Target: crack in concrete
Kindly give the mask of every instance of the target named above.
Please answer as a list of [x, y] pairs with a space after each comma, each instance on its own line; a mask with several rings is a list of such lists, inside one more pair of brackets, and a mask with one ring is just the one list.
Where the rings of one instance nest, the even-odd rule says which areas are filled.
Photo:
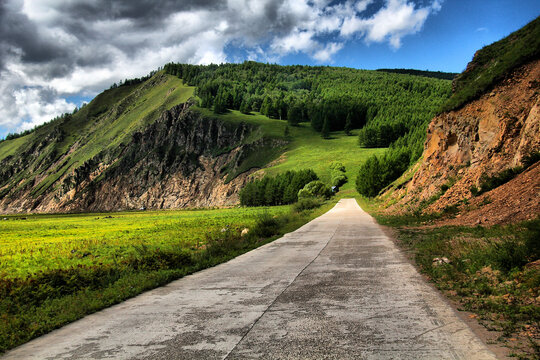
[[341, 221], [336, 227], [332, 235], [326, 243], [325, 245], [309, 263], [303, 268], [285, 288], [280, 292], [272, 302], [264, 311], [255, 321], [248, 330], [222, 360], [227, 360], [231, 354], [246, 337], [263, 316], [264, 316], [275, 303], [280, 296], [287, 291], [287, 290], [298, 278], [320, 255], [332, 240], [337, 232], [341, 223]]

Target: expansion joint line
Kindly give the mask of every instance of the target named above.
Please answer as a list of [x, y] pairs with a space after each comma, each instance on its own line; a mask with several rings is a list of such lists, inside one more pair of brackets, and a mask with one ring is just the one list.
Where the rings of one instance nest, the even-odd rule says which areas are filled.
[[336, 228], [329, 239], [325, 245], [310, 262], [306, 265], [282, 291], [275, 298], [272, 302], [263, 312], [253, 323], [239, 341], [235, 345], [223, 358], [223, 360], [227, 360], [232, 353], [250, 332], [259, 321], [273, 306], [276, 302], [281, 296], [296, 280], [320, 255], [324, 251], [328, 245], [332, 240], [340, 227], [343, 220], [341, 219], [337, 225]]

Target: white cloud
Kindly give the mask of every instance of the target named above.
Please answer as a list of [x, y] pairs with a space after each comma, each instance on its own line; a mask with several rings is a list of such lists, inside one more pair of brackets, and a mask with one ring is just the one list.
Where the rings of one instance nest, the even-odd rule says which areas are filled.
[[281, 54], [293, 53], [301, 51], [302, 52], [311, 52], [318, 45], [313, 39], [314, 33], [310, 31], [300, 31], [296, 29], [293, 32], [284, 37], [275, 39], [274, 40], [271, 45], [271, 49], [275, 52]]
[[360, 13], [366, 10], [369, 5], [373, 3], [373, 0], [361, 0], [356, 3], [355, 6], [356, 11]]
[[342, 43], [337, 43], [331, 42], [333, 43], [327, 43], [325, 47], [316, 51], [313, 55], [314, 58], [320, 62], [328, 62], [332, 60], [333, 55], [343, 48], [344, 44]]
[[58, 98], [54, 93], [50, 94], [43, 94], [49, 90], [35, 88], [24, 88], [13, 92], [11, 100], [15, 105], [9, 113], [12, 119], [17, 119], [17, 121], [4, 123], [11, 126], [14, 131], [21, 131], [26, 130], [50, 120], [60, 114], [68, 112], [72, 112], [75, 107], [82, 105], [69, 102], [62, 98]]
[[[434, 0], [430, 6], [418, 7], [409, 0], [385, 0], [382, 7], [373, 0], [346, 0], [338, 3], [329, 0], [201, 0], [196, 2], [164, 0], [158, 6], [144, 0], [95, 0], [91, 2], [80, 0], [5, 0], [0, 9], [0, 105], [0, 126], [14, 130], [31, 127], [72, 109], [76, 105], [65, 100], [67, 96], [82, 94], [93, 96], [114, 82], [127, 78], [140, 77], [170, 61], [198, 64], [219, 63], [228, 61], [225, 49], [230, 44], [243, 48], [249, 60], [276, 62], [288, 54], [303, 53], [320, 63], [330, 63], [349, 40], [362, 39], [368, 42], [388, 42], [392, 48], [399, 48], [405, 36], [419, 31], [429, 15], [438, 11], [442, 0]], [[370, 10], [371, 16], [365, 15], [366, 10]]]
[[416, 8], [415, 4], [406, 0], [387, 0], [384, 7], [369, 18], [363, 18], [355, 14], [345, 20], [341, 29], [341, 35], [348, 37], [354, 35], [364, 36], [367, 42], [379, 42], [388, 41], [392, 47], [396, 49], [400, 47], [402, 38], [407, 35], [420, 31], [430, 13], [437, 12], [441, 7], [441, 2], [436, 0], [429, 6], [420, 8]]

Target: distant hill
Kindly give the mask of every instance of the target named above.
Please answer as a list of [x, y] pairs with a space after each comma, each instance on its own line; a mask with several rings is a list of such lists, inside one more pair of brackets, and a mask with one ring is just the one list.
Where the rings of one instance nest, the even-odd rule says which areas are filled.
[[414, 211], [418, 213], [436, 213], [449, 215], [443, 224], [464, 225], [489, 225], [535, 219], [540, 213], [540, 126], [540, 17], [521, 29], [477, 52], [465, 71], [456, 77], [453, 84], [454, 93], [444, 106], [445, 111], [434, 117], [429, 125], [422, 160], [389, 187], [383, 197], [391, 204], [389, 211], [393, 212]]
[[457, 73], [450, 73], [446, 72], [421, 70], [409, 69], [377, 69], [376, 71], [391, 73], [405, 74], [417, 76], [421, 76], [439, 79], [452, 80], [459, 74]]
[[[345, 130], [349, 133], [368, 124], [372, 128], [384, 124], [394, 124], [391, 134], [382, 134], [377, 146], [385, 146], [414, 131], [415, 144], [410, 159], [420, 156], [425, 132], [414, 130], [423, 127], [450, 94], [450, 81], [409, 75], [331, 67], [283, 66], [247, 62], [242, 64], [202, 65], [170, 64], [151, 76], [110, 88], [73, 114], [67, 114], [31, 131], [11, 136], [0, 143], [0, 212], [41, 212], [96, 211], [147, 208], [165, 208], [231, 205], [237, 203], [239, 190], [254, 171], [271, 165], [269, 172], [314, 166], [324, 179], [327, 175], [327, 160], [344, 158], [351, 177], [367, 155], [378, 151], [358, 148], [356, 138], [330, 133]], [[320, 154], [322, 148], [329, 153]]]
[[453, 94], [448, 101], [442, 108], [443, 111], [457, 109], [472, 100], [476, 99], [510, 74], [514, 69], [540, 57], [540, 16], [525, 26], [506, 37], [477, 51], [473, 59], [468, 65], [465, 71], [457, 76], [453, 82]]

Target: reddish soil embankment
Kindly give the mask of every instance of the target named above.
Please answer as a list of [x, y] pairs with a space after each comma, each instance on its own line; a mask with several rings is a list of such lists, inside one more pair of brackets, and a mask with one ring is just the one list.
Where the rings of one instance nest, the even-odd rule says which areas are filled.
[[412, 179], [407, 183], [388, 197], [394, 203], [385, 210], [391, 213], [413, 211], [420, 208], [424, 213], [443, 212], [451, 207], [459, 211], [459, 216], [444, 222], [453, 225], [469, 225], [506, 223], [536, 218], [540, 213], [540, 164], [535, 164], [507, 183], [478, 197], [473, 196], [471, 188], [480, 186], [483, 178], [496, 176], [506, 169], [521, 166], [524, 159], [540, 149], [540, 60], [535, 60], [515, 70], [486, 94], [457, 110], [443, 113], [433, 119], [429, 127], [422, 161]]

